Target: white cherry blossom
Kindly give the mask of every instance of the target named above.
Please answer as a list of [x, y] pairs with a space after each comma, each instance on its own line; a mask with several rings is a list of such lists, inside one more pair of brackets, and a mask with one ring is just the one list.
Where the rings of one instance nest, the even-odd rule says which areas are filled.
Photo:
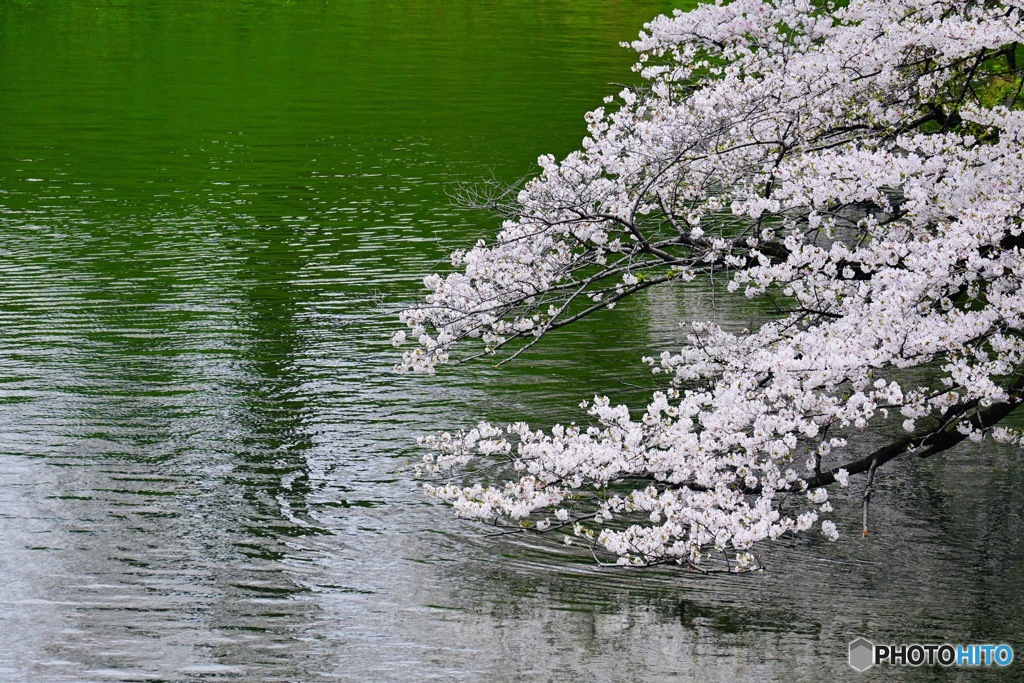
[[[488, 204], [505, 216], [498, 235], [452, 255], [450, 273], [426, 277], [427, 296], [400, 315], [408, 330], [391, 338], [406, 349], [397, 370], [433, 372], [442, 364], [487, 354], [509, 360], [552, 331], [650, 287], [679, 287], [702, 277], [728, 281], [726, 296], [762, 297], [776, 311], [755, 329], [736, 334], [705, 320], [679, 321], [691, 331], [688, 344], [646, 360], [664, 385], [645, 407], [631, 409], [600, 396], [584, 404], [590, 423], [541, 431], [524, 424], [479, 426], [467, 432], [427, 437], [423, 473], [455, 478], [429, 483], [427, 493], [450, 502], [459, 516], [547, 531], [561, 530], [606, 550], [627, 566], [676, 562], [694, 568], [756, 569], [755, 545], [815, 528], [832, 541], [839, 537], [826, 489], [907, 454], [929, 456], [986, 435], [1021, 402], [1024, 389], [1024, 47], [1022, 0], [735, 0], [655, 18], [633, 44], [642, 86], [623, 91], [587, 116], [588, 136], [567, 158], [540, 157], [540, 173], [516, 193], [496, 196]], [[466, 483], [479, 461], [507, 460], [510, 474], [504, 483]], [[887, 445], [865, 450], [865, 429], [892, 436]], [[999, 427], [999, 440], [1020, 444], [1020, 433]]]

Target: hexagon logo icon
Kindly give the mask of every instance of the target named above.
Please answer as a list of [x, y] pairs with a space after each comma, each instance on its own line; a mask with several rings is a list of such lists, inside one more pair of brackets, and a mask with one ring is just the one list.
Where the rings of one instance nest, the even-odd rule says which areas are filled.
[[863, 638], [859, 638], [849, 644], [849, 662], [850, 666], [859, 672], [863, 672], [873, 665], [874, 644]]

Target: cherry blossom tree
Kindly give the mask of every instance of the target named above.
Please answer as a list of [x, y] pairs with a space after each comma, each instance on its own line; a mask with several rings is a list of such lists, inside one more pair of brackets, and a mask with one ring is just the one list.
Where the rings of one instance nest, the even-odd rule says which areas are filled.
[[[427, 493], [450, 502], [458, 515], [531, 531], [562, 530], [569, 542], [586, 542], [628, 565], [680, 564], [698, 570], [757, 568], [756, 544], [811, 530], [837, 539], [827, 487], [864, 477], [864, 532], [875, 469], [901, 456], [930, 457], [963, 441], [990, 438], [1022, 444], [1022, 434], [1001, 424], [1024, 399], [1024, 79], [1024, 0], [733, 0], [655, 18], [635, 42], [641, 86], [626, 89], [587, 116], [588, 133], [580, 149], [560, 161], [545, 155], [535, 178], [489, 203], [505, 217], [497, 237], [451, 255], [452, 272], [426, 277], [426, 299], [400, 314], [410, 331], [395, 333], [394, 345], [411, 344], [397, 370], [434, 372], [438, 365], [486, 355], [509, 361], [553, 331], [651, 287], [683, 287], [695, 280], [713, 278], [735, 296], [763, 299], [773, 312], [753, 331], [730, 332], [706, 320], [679, 321], [690, 330], [684, 347], [646, 360], [663, 383], [644, 410], [613, 404], [604, 396], [585, 402], [587, 423], [538, 430], [522, 423], [426, 437]], [[864, 449], [862, 431], [896, 435], [882, 447]], [[505, 462], [499, 478], [482, 467]]]

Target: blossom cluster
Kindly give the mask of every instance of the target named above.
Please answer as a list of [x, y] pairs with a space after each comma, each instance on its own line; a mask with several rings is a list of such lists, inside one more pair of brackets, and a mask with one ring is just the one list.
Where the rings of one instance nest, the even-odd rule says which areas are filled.
[[[725, 275], [735, 296], [771, 298], [777, 312], [752, 331], [733, 333], [706, 321], [680, 321], [691, 329], [686, 346], [646, 360], [666, 383], [641, 412], [599, 397], [587, 403], [590, 425], [534, 430], [525, 423], [429, 437], [423, 470], [437, 475], [463, 470], [479, 459], [507, 459], [512, 475], [499, 484], [431, 483], [427, 492], [452, 503], [459, 515], [540, 530], [562, 528], [635, 566], [672, 562], [700, 567], [721, 554], [730, 569], [752, 568], [754, 544], [815, 528], [832, 541], [839, 537], [826, 487], [909, 452], [927, 456], [967, 439], [980, 440], [1021, 401], [1024, 388], [1024, 48], [1024, 1], [965, 2], [950, 0], [733, 0], [654, 19], [634, 44], [642, 87], [626, 89], [587, 116], [588, 134], [579, 150], [560, 160], [542, 156], [540, 173], [521, 189], [496, 238], [452, 255], [452, 273], [427, 277], [425, 301], [400, 314], [409, 331], [395, 333], [396, 347], [412, 341], [396, 369], [432, 372], [474, 339], [483, 347], [469, 354], [518, 354], [551, 331], [652, 286], [681, 286], [692, 279]], [[887, 447], [865, 454], [851, 436], [873, 427], [901, 431]], [[999, 427], [998, 439], [1019, 442], [1019, 434]]]

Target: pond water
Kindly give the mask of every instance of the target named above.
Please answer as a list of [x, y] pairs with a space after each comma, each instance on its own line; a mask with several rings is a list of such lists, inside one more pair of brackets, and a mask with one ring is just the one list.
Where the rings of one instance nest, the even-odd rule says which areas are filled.
[[490, 537], [424, 497], [407, 467], [417, 456], [415, 436], [484, 419], [580, 419], [576, 403], [596, 392], [640, 402], [651, 383], [639, 356], [673, 346], [680, 321], [717, 315], [736, 321], [757, 313], [712, 302], [706, 290], [659, 291], [548, 341], [510, 367], [462, 367], [431, 378], [393, 376], [395, 311], [420, 293], [420, 280], [450, 250], [496, 228], [494, 218], [453, 208], [449, 195], [460, 183], [509, 182], [530, 172], [538, 154], [569, 152], [583, 136], [582, 114], [629, 77], [630, 54], [616, 45], [672, 4], [651, 0], [541, 0], [519, 3], [461, 0], [106, 0], [3, 0], [0, 9], [0, 563], [0, 681], [807, 680], [972, 680], [984, 672], [877, 668], [858, 676], [846, 663], [847, 644], [860, 635], [878, 642], [1009, 642], [1024, 656], [1023, 472], [1018, 450], [972, 445], [932, 460], [900, 463], [880, 475], [871, 537], [860, 539], [857, 491], [838, 496], [839, 544], [799, 538], [765, 552], [770, 571], [736, 578], [705, 578], [677, 571], [630, 572], [596, 566], [592, 558], [543, 539]]

